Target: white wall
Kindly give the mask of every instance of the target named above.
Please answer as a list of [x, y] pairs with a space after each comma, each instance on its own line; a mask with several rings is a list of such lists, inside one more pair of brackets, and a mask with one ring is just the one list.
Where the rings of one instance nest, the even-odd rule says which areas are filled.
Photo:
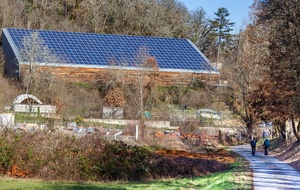
[[12, 127], [14, 125], [15, 119], [15, 118], [14, 114], [8, 113], [1, 113], [0, 116], [0, 126], [7, 127]]

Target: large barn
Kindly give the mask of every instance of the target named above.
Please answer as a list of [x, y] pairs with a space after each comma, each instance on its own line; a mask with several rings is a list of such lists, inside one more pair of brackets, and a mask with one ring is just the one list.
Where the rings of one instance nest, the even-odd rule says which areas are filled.
[[[101, 79], [107, 75], [107, 70], [115, 69], [117, 67], [126, 70], [134, 76], [137, 70], [141, 69], [137, 65], [140, 54], [146, 55], [148, 60], [154, 64], [158, 74], [155, 80], [159, 85], [174, 85], [175, 79], [185, 75], [186, 82], [197, 79], [203, 82], [214, 84], [218, 83], [219, 72], [201, 52], [189, 39], [169, 38], [142, 36], [138, 36], [107, 34], [100, 34], [73, 32], [66, 32], [46, 30], [36, 30], [13, 28], [2, 28], [2, 44], [5, 61], [4, 71], [5, 75], [15, 78], [21, 78], [23, 74], [22, 68], [34, 63], [42, 68], [51, 67], [51, 72], [67, 80], [73, 81], [90, 82]], [[35, 51], [37, 55], [32, 59], [29, 52]], [[29, 43], [30, 40], [38, 40], [34, 43]], [[51, 56], [45, 54], [45, 49]], [[28, 56], [23, 54], [27, 51]]]

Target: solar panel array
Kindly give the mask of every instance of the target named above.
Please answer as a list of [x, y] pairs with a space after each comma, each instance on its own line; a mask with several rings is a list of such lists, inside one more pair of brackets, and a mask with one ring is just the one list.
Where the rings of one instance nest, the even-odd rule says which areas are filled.
[[34, 30], [11, 28], [7, 28], [11, 38], [19, 52], [23, 47], [23, 40], [25, 36], [29, 36], [33, 32], [38, 32], [40, 36], [52, 53], [62, 58], [64, 63], [70, 64], [104, 66], [109, 66], [110, 60], [115, 60], [115, 62], [126, 62], [128, 66], [134, 66], [140, 48], [147, 48], [151, 56], [155, 57], [158, 65], [160, 69], [178, 70], [190, 70], [195, 72], [204, 71], [216, 71], [209, 63], [207, 59], [203, 55], [189, 40], [176, 38], [166, 38], [142, 36], [114, 35], [112, 34], [97, 34], [73, 32], [65, 32], [45, 30]]

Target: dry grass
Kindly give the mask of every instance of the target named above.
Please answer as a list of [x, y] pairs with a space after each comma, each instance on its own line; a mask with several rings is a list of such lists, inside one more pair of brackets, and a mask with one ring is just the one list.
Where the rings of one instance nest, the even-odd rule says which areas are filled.
[[237, 189], [252, 189], [253, 180], [253, 176], [252, 171], [250, 168], [250, 165], [248, 161], [243, 157], [237, 154], [236, 154], [235, 158], [239, 161], [241, 165], [238, 168], [234, 173], [234, 180], [238, 185], [239, 183], [240, 188]]

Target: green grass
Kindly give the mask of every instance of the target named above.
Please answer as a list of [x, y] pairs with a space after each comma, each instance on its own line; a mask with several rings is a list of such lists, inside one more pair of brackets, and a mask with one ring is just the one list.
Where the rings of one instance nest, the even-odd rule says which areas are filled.
[[35, 116], [28, 114], [22, 114], [16, 113], [15, 116], [15, 123], [38, 123], [36, 124], [41, 123], [45, 123], [48, 119], [46, 118]]
[[230, 173], [220, 173], [222, 174], [213, 175], [208, 177], [191, 179], [186, 178], [182, 179], [168, 180], [155, 181], [144, 183], [75, 183], [51, 182], [47, 182], [27, 180], [9, 179], [1, 180], [0, 184], [2, 190], [8, 189], [23, 190], [29, 189], [36, 190], [65, 189], [65, 190], [72, 189], [104, 189], [111, 190], [109, 189], [122, 190], [128, 190], [139, 189], [152, 190], [167, 189], [165, 190], [196, 189], [234, 189], [231, 187], [235, 187], [235, 185], [230, 179]]
[[83, 88], [87, 90], [88, 91], [90, 91], [94, 89], [94, 88], [93, 84], [85, 82], [75, 82], [74, 84], [81, 88]]
[[85, 121], [81, 123], [83, 127], [84, 126], [96, 126], [94, 125], [99, 126], [101, 126], [106, 129], [124, 129], [125, 125], [113, 124], [104, 123], [94, 122], [89, 122]]
[[202, 177], [191, 178], [173, 179], [168, 179], [155, 181], [134, 183], [120, 183], [122, 182], [114, 183], [77, 183], [55, 182], [47, 182], [35, 180], [27, 179], [0, 178], [0, 184], [1, 190], [49, 190], [91, 190], [95, 189], [100, 190], [135, 190], [139, 189], [148, 190], [192, 190], [196, 189], [207, 190], [218, 190], [245, 189], [252, 189], [251, 186], [252, 184], [251, 179], [246, 172], [247, 168], [244, 161], [240, 160], [240, 161], [234, 164], [232, 169], [228, 171], [212, 174]]

